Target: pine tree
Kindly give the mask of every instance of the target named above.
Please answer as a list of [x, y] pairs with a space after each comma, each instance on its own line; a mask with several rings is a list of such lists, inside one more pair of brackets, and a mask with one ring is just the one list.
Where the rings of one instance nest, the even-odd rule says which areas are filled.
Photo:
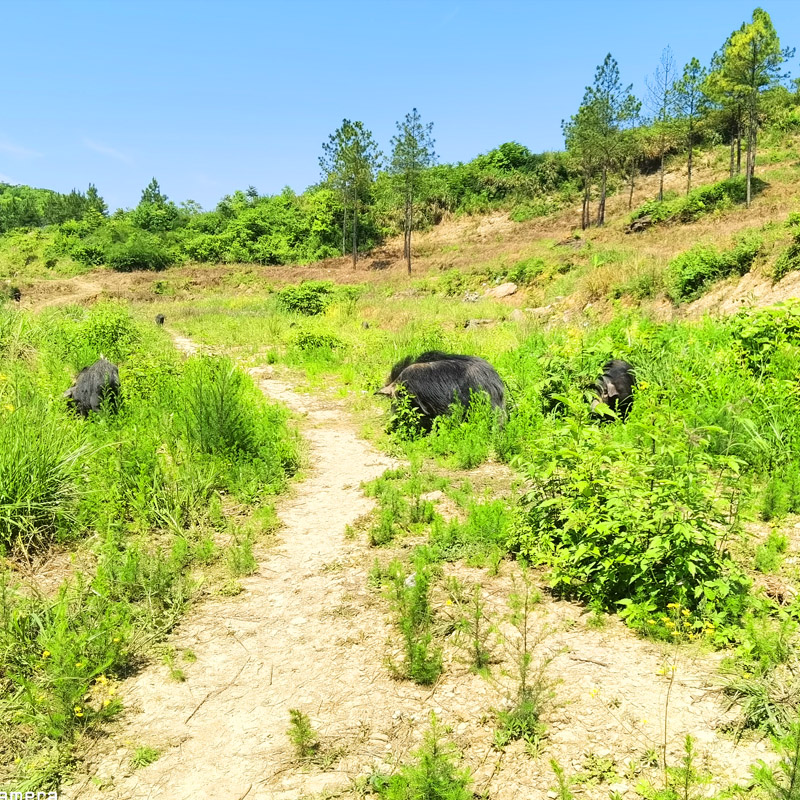
[[[319, 160], [324, 179], [330, 183], [340, 194], [345, 212], [349, 205], [352, 214], [352, 251], [353, 265], [357, 265], [358, 251], [358, 225], [359, 213], [383, 157], [378, 149], [370, 131], [359, 121], [354, 122], [344, 119], [339, 129], [329, 136], [329, 141], [323, 144], [323, 155]], [[346, 215], [343, 224], [343, 241], [346, 221]]]
[[162, 205], [166, 203], [168, 199], [167, 196], [162, 193], [158, 182], [155, 177], [154, 177], [142, 193], [140, 204], [144, 204], [147, 203], [155, 205]]
[[[763, 93], [777, 84], [781, 78], [780, 70], [784, 61], [793, 56], [794, 50], [781, 48], [779, 39], [768, 13], [759, 7], [753, 11], [752, 22], [744, 24], [728, 38], [721, 51], [715, 55], [712, 71], [707, 83], [713, 97], [729, 105], [733, 104], [738, 108], [746, 137], [746, 153], [747, 207], [751, 203], [752, 179], [755, 163], [757, 136]], [[741, 126], [737, 137], [741, 142]]]
[[423, 124], [416, 108], [406, 115], [404, 121], [397, 123], [398, 134], [391, 139], [393, 148], [390, 165], [390, 170], [399, 180], [404, 206], [404, 257], [407, 261], [408, 274], [411, 275], [411, 233], [413, 226], [413, 215], [414, 203], [418, 198], [423, 173], [426, 168], [432, 166], [436, 160], [434, 148], [435, 141], [432, 137], [433, 123]]
[[665, 153], [672, 133], [673, 88], [676, 77], [676, 68], [670, 47], [666, 47], [662, 52], [660, 61], [653, 75], [646, 80], [647, 90], [647, 105], [653, 116], [653, 124], [658, 136], [660, 166], [659, 171], [660, 178], [658, 199], [663, 202]]
[[572, 120], [577, 125], [570, 132], [579, 144], [578, 149], [584, 153], [587, 160], [584, 166], [584, 224], [588, 224], [588, 196], [586, 167], [596, 168], [600, 176], [599, 199], [597, 219], [597, 226], [604, 225], [607, 182], [609, 172], [619, 165], [624, 155], [626, 140], [622, 132], [636, 119], [642, 104], [632, 95], [632, 85], [622, 87], [617, 61], [608, 53], [603, 64], [597, 68], [593, 85], [587, 88], [579, 112]]
[[681, 78], [675, 81], [672, 92], [675, 116], [682, 124], [685, 132], [688, 155], [687, 160], [687, 195], [691, 189], [694, 143], [698, 125], [707, 112], [708, 104], [704, 89], [708, 73], [701, 65], [697, 58], [692, 58], [690, 62], [685, 65]]

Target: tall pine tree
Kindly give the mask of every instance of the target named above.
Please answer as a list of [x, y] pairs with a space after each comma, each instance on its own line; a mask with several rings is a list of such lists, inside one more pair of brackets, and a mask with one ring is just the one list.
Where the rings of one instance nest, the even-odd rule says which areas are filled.
[[402, 121], [397, 123], [398, 134], [391, 139], [393, 148], [389, 168], [399, 181], [404, 207], [404, 257], [407, 261], [408, 274], [411, 275], [411, 233], [413, 226], [414, 203], [418, 198], [424, 170], [435, 163], [436, 157], [432, 135], [433, 123], [423, 124], [416, 107]]

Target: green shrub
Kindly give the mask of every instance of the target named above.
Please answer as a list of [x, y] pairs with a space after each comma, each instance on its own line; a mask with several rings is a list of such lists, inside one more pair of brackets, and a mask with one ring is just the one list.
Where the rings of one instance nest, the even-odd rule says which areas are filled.
[[286, 286], [278, 292], [278, 300], [288, 311], [308, 316], [315, 316], [323, 313], [333, 301], [335, 294], [335, 288], [331, 282], [306, 281], [296, 286]]
[[[622, 615], [639, 625], [645, 617], [664, 612], [669, 604], [679, 602], [704, 617], [734, 618], [742, 611], [747, 585], [741, 573], [722, 547], [734, 522], [718, 504], [717, 485], [729, 474], [732, 484], [737, 464], [729, 459], [717, 466], [719, 473], [715, 477], [710, 457], [699, 452], [687, 458], [675, 423], [663, 418], [638, 427], [632, 420], [627, 425], [642, 441], [605, 441], [601, 431], [571, 422], [557, 429], [550, 446], [534, 462], [522, 466], [533, 487], [521, 502], [528, 518], [511, 537], [513, 546], [526, 558], [550, 564], [552, 585], [558, 591], [610, 610], [622, 606]], [[661, 431], [657, 442], [652, 438], [651, 430]]]
[[300, 350], [307, 351], [316, 349], [325, 348], [332, 350], [338, 349], [344, 347], [344, 342], [337, 336], [331, 333], [323, 332], [301, 331], [293, 338], [293, 344]]
[[126, 240], [113, 243], [107, 247], [104, 253], [104, 260], [107, 265], [116, 271], [127, 272], [137, 270], [150, 270], [155, 271], [162, 270], [174, 263], [176, 259], [175, 255], [158, 236], [142, 231], [138, 231], [131, 234]]
[[[746, 180], [742, 175], [707, 186], [698, 187], [685, 196], [669, 200], [652, 200], [645, 203], [630, 216], [631, 223], [638, 221], [642, 224], [651, 225], [670, 223], [688, 223], [696, 220], [705, 214], [746, 201]], [[763, 181], [753, 178], [750, 185], [754, 194], [760, 191], [765, 185]]]
[[776, 261], [773, 271], [773, 280], [778, 283], [788, 272], [800, 269], [800, 233], [795, 234], [790, 244], [781, 252]]
[[749, 271], [755, 259], [762, 250], [763, 242], [760, 237], [752, 234], [741, 238], [731, 250], [719, 251], [709, 245], [698, 245], [675, 258], [669, 265], [668, 294], [676, 303], [698, 296], [709, 283], [732, 274], [743, 275]]

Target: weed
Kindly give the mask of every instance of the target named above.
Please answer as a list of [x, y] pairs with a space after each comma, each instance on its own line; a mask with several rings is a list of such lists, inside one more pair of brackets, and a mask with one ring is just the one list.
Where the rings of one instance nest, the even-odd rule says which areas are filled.
[[755, 553], [754, 562], [755, 569], [763, 573], [768, 573], [775, 572], [780, 565], [783, 556], [788, 546], [788, 539], [786, 535], [776, 530], [771, 530], [766, 540], [758, 546]]
[[752, 768], [754, 778], [758, 786], [762, 789], [769, 800], [800, 800], [800, 722], [795, 722], [790, 728], [786, 735], [776, 740], [774, 745], [781, 759], [776, 766], [770, 766], [762, 761]]
[[575, 796], [570, 787], [574, 784], [574, 780], [567, 777], [563, 768], [555, 759], [551, 759], [550, 764], [551, 768], [554, 772], [557, 780], [557, 788], [555, 791], [555, 797], [559, 800], [575, 800]]
[[491, 639], [494, 628], [487, 616], [480, 585], [475, 583], [468, 593], [456, 578], [450, 578], [448, 588], [449, 602], [455, 605], [458, 614], [455, 623], [458, 644], [467, 652], [472, 667], [478, 671], [484, 670], [492, 661], [492, 646]]
[[405, 650], [405, 662], [402, 667], [392, 666], [393, 671], [420, 684], [432, 684], [438, 677], [442, 670], [441, 650], [433, 645], [432, 624], [432, 613], [429, 600], [430, 578], [430, 566], [424, 553], [418, 553], [414, 562], [414, 572], [407, 576], [400, 562], [394, 561], [390, 567], [389, 596], [397, 618], [396, 623], [402, 636]]
[[430, 727], [426, 733], [421, 747], [414, 755], [413, 761], [401, 767], [398, 773], [390, 777], [379, 775], [371, 775], [370, 782], [372, 787], [383, 800], [408, 800], [412, 798], [422, 800], [471, 800], [474, 796], [469, 790], [471, 779], [468, 769], [461, 770], [457, 767], [460, 755], [454, 746], [445, 739], [446, 729], [438, 720], [435, 714], [431, 712]]
[[509, 695], [507, 708], [498, 712], [498, 725], [494, 736], [495, 746], [502, 748], [511, 741], [523, 740], [530, 754], [537, 754], [546, 729], [540, 718], [553, 695], [551, 684], [546, 672], [554, 656], [543, 656], [536, 660], [537, 649], [550, 634], [549, 630], [543, 629], [534, 637], [532, 633], [533, 609], [541, 600], [541, 595], [533, 585], [527, 570], [523, 568], [521, 579], [522, 586], [509, 597], [510, 614], [507, 621], [516, 629], [517, 635], [511, 645], [514, 659], [513, 687]]
[[290, 723], [286, 733], [295, 750], [296, 758], [300, 761], [308, 761], [314, 759], [320, 749], [319, 737], [312, 725], [309, 717], [298, 709], [289, 709]]
[[159, 750], [148, 746], [141, 746], [136, 748], [134, 754], [131, 758], [130, 762], [132, 769], [137, 769], [148, 766], [158, 760], [161, 754]]
[[258, 563], [255, 558], [253, 552], [253, 541], [251, 536], [246, 532], [239, 537], [235, 537], [233, 542], [228, 550], [228, 566], [233, 577], [240, 577], [250, 575], [256, 572], [258, 568]]

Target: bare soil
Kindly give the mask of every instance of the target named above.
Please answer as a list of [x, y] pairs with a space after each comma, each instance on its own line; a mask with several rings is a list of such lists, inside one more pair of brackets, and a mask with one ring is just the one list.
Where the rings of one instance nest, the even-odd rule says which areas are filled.
[[[240, 596], [210, 600], [194, 608], [168, 642], [177, 652], [191, 650], [198, 660], [185, 666], [186, 682], [173, 681], [166, 666], [154, 664], [121, 685], [126, 712], [106, 737], [90, 744], [81, 773], [60, 795], [66, 800], [90, 798], [186, 800], [211, 794], [235, 800], [293, 800], [310, 797], [357, 797], [352, 781], [375, 770], [392, 771], [418, 746], [432, 710], [444, 721], [474, 774], [476, 789], [496, 800], [545, 797], [555, 782], [548, 762], [555, 757], [570, 775], [585, 770], [590, 756], [612, 759], [617, 771], [612, 787], [631, 798], [636, 781], [659, 774], [639, 765], [649, 749], [659, 750], [666, 740], [669, 762], [676, 763], [685, 734], [691, 733], [717, 786], [747, 778], [749, 764], [768, 755], [762, 742], [735, 743], [723, 730], [734, 712], [724, 712], [716, 675], [720, 656], [686, 648], [669, 650], [636, 637], [614, 618], [600, 628], [591, 628], [581, 607], [547, 598], [536, 609], [533, 627], [540, 641], [535, 658], [553, 657], [548, 673], [555, 695], [544, 721], [549, 732], [536, 758], [515, 743], [502, 752], [494, 748], [495, 709], [502, 708], [514, 685], [502, 674], [510, 668], [513, 632], [501, 624], [506, 644], [496, 641], [492, 681], [473, 674], [450, 636], [444, 650], [445, 671], [435, 686], [425, 687], [392, 678], [385, 659], [402, 657], [384, 598], [368, 586], [368, 570], [377, 553], [385, 561], [392, 554], [369, 549], [360, 537], [347, 536], [347, 528], [373, 508], [359, 486], [394, 464], [357, 436], [356, 427], [340, 403], [296, 392], [268, 371], [254, 372], [264, 393], [300, 414], [300, 429], [310, 445], [310, 474], [278, 508], [282, 526], [277, 547], [259, 553], [258, 573], [243, 580]], [[481, 582], [489, 613], [499, 622], [508, 612], [507, 599], [518, 577], [515, 565], [505, 561], [496, 577], [465, 567], [447, 568], [464, 582]], [[323, 740], [321, 761], [298, 764], [286, 735], [292, 707], [307, 712]], [[130, 759], [138, 746], [156, 747], [162, 754], [154, 764], [134, 770]], [[586, 782], [580, 792], [584, 798], [608, 798], [609, 783]], [[454, 611], [439, 588], [433, 601], [444, 626]], [[186, 353], [197, 349], [188, 339], [175, 340]]]

